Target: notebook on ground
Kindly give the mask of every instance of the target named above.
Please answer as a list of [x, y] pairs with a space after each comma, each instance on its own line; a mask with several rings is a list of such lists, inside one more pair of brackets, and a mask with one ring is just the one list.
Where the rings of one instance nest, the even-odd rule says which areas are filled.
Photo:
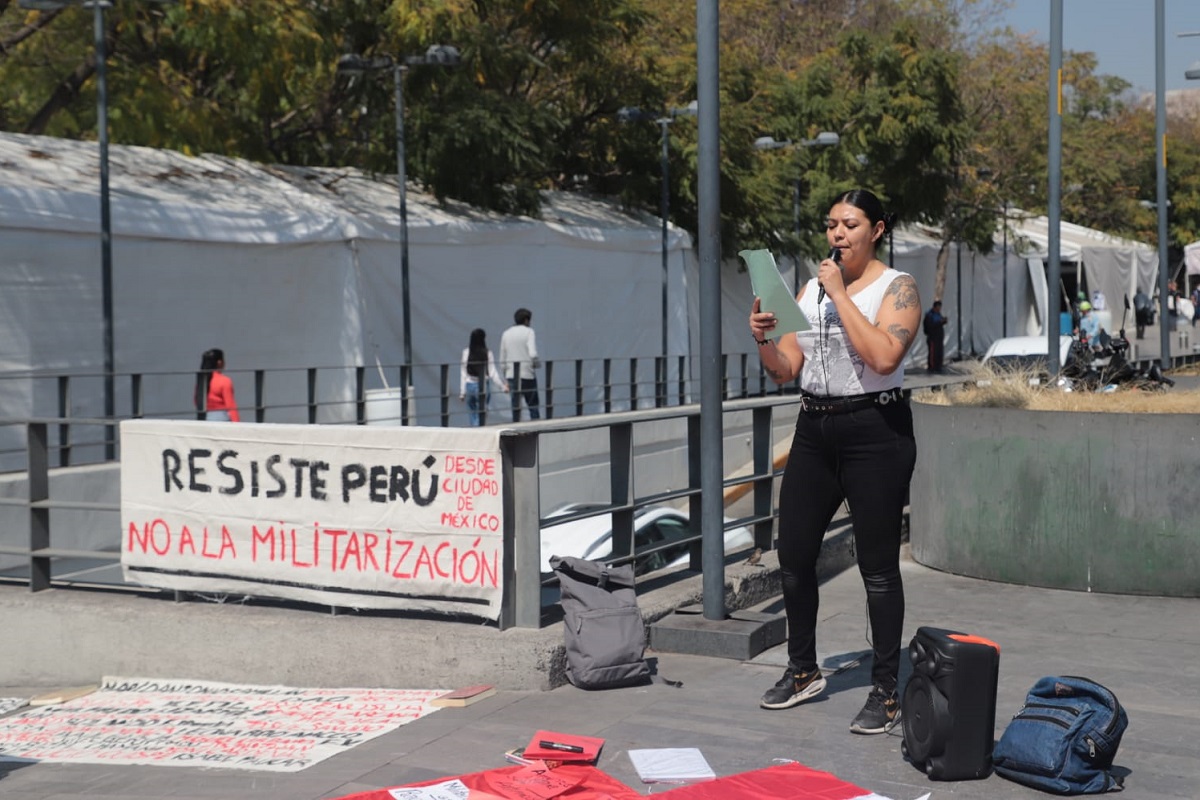
[[568, 762], [592, 762], [597, 759], [605, 739], [544, 730], [538, 730], [523, 751], [523, 758], [531, 759], [554, 760]]
[[646, 783], [687, 783], [715, 779], [715, 774], [699, 749], [695, 748], [654, 748], [629, 750], [628, 755], [642, 781]]

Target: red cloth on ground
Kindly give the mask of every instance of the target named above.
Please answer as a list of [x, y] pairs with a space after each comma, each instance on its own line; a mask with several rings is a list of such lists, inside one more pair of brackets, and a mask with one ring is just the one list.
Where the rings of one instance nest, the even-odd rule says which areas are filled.
[[678, 788], [662, 793], [672, 800], [851, 800], [872, 795], [870, 791], [844, 781], [830, 773], [813, 770], [795, 761], [762, 769], [741, 773]]
[[[642, 795], [592, 765], [564, 764], [554, 770], [565, 777], [579, 777], [581, 782], [560, 796], [569, 800], [641, 800]], [[489, 781], [489, 777], [507, 774], [522, 770], [522, 766], [511, 766], [456, 776], [450, 776], [422, 782], [406, 784], [402, 787], [428, 786], [456, 779], [462, 781], [469, 789], [486, 792], [494, 795], [498, 794]], [[397, 786], [343, 796], [334, 800], [393, 800], [388, 788], [402, 788]]]

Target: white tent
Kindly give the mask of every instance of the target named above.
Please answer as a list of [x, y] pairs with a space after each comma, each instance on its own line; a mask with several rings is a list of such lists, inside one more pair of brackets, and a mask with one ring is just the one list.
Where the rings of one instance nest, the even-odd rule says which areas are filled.
[[[1005, 336], [1044, 334], [1047, 297], [1046, 272], [1049, 220], [1010, 208], [1008, 234], [996, 233], [994, 250], [986, 256], [951, 242], [947, 264], [947, 278], [943, 298], [943, 312], [948, 315], [946, 357], [957, 356], [960, 335], [964, 353], [982, 354], [995, 339]], [[1107, 310], [1098, 313], [1102, 325], [1111, 331], [1119, 327], [1124, 296], [1132, 298], [1138, 287], [1152, 293], [1158, 266], [1157, 253], [1148, 245], [1109, 235], [1064, 221], [1060, 226], [1060, 256], [1065, 285], [1073, 292], [1085, 286], [1088, 294], [1100, 289], [1106, 300]], [[895, 267], [914, 275], [926, 308], [932, 301], [941, 231], [908, 225], [895, 232]], [[924, 363], [925, 344], [920, 336], [911, 356], [919, 363]]]
[[[272, 411], [273, 421], [303, 420], [308, 390], [304, 368], [367, 365], [367, 389], [398, 386], [403, 351], [398, 206], [395, 176], [369, 177], [356, 170], [268, 167], [237, 159], [113, 145], [110, 150], [115, 366], [118, 373], [178, 371], [173, 383], [147, 385], [142, 414], [153, 416], [187, 411], [201, 351], [223, 347], [243, 405], [251, 401], [253, 385], [239, 369], [269, 369], [268, 399], [293, 401], [291, 412]], [[613, 359], [613, 382], [627, 380], [630, 359], [638, 358], [640, 381], [650, 381], [651, 358], [661, 354], [662, 296], [661, 228], [657, 218], [626, 213], [606, 201], [550, 192], [541, 219], [503, 217], [450, 202], [444, 206], [410, 187], [408, 209], [414, 377], [418, 423], [439, 424], [440, 365], [448, 364], [450, 394], [457, 394], [457, 365], [471, 328], [484, 327], [494, 351], [516, 308], [531, 308], [543, 358], [560, 363], [584, 358], [589, 412], [598, 409], [601, 359]], [[92, 374], [72, 379], [71, 415], [101, 416], [102, 345], [98, 148], [92, 143], [0, 133], [0, 382], [0, 401], [8, 419], [58, 413], [55, 382], [31, 380], [29, 372], [53, 370]], [[998, 336], [1038, 332], [1043, 324], [1045, 220], [1011, 211], [1006, 282], [1002, 249], [987, 256], [951, 248], [943, 311], [950, 315], [946, 353], [981, 352]], [[1079, 266], [1089, 288], [1100, 287], [1119, 311], [1121, 296], [1136, 284], [1151, 289], [1158, 258], [1150, 248], [1064, 223], [1061, 257]], [[700, 328], [698, 265], [688, 234], [671, 226], [668, 241], [668, 354], [692, 356], [688, 370], [695, 376]], [[722, 263], [722, 349], [757, 374], [757, 356], [746, 322], [753, 298], [739, 258]], [[926, 307], [932, 300], [939, 232], [910, 226], [895, 231], [893, 264], [915, 276]], [[348, 368], [338, 378], [323, 370], [317, 400], [345, 404], [322, 407], [321, 422], [353, 418], [354, 375]], [[131, 409], [128, 382], [117, 383], [117, 413]], [[574, 370], [560, 369], [552, 378], [556, 388], [574, 387]], [[924, 363], [924, 339], [919, 335], [909, 363]], [[465, 424], [465, 411], [451, 403], [451, 424]], [[781, 258], [786, 281], [792, 283], [793, 265]], [[802, 263], [802, 279], [813, 274], [813, 264]], [[743, 365], [731, 360], [727, 370], [736, 375]], [[1007, 283], [1007, 314], [999, 300]]]
[[[266, 167], [242, 160], [115, 145], [110, 150], [115, 367], [118, 374], [178, 370], [174, 386], [146, 385], [146, 416], [189, 410], [201, 351], [222, 347], [243, 406], [252, 400], [252, 382], [239, 369], [270, 369], [269, 398], [294, 402], [292, 413], [273, 412], [272, 421], [304, 420], [307, 389], [304, 367], [368, 365], [368, 387], [397, 386], [403, 358], [398, 203], [395, 177], [374, 179], [353, 170]], [[589, 383], [599, 385], [600, 358], [650, 357], [662, 353], [662, 236], [657, 218], [629, 214], [609, 203], [561, 193], [548, 194], [541, 219], [503, 217], [451, 203], [443, 206], [410, 186], [408, 218], [413, 346], [418, 422], [438, 425], [441, 364], [450, 364], [450, 392], [458, 392], [458, 362], [473, 327], [484, 328], [494, 352], [517, 307], [531, 308], [543, 359], [588, 359]], [[8, 418], [56, 414], [54, 382], [18, 377], [31, 371], [66, 370], [95, 376], [72, 379], [72, 415], [101, 416], [102, 318], [98, 148], [92, 143], [0, 133], [0, 374], [0, 401]], [[687, 232], [671, 227], [668, 240], [669, 351], [676, 356], [690, 350], [685, 287], [696, 263]], [[318, 386], [319, 401], [349, 401], [354, 394], [353, 372], [348, 371]], [[354, 406], [324, 407], [321, 421], [353, 418]], [[127, 380], [118, 380], [117, 413], [130, 409]], [[465, 412], [452, 403], [455, 424], [465, 424]], [[562, 369], [561, 380], [574, 383], [573, 370]]]

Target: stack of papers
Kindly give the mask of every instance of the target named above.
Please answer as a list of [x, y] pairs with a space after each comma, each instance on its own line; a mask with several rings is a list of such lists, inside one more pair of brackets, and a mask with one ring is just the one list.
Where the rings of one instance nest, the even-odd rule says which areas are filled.
[[685, 783], [715, 779], [715, 774], [699, 749], [695, 748], [658, 748], [632, 750], [628, 751], [629, 757], [643, 783]]

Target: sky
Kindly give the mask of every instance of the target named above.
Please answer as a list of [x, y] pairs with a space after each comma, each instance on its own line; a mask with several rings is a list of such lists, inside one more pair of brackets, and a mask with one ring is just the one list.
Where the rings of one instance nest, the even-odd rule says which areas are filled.
[[[1155, 28], [1155, 0], [1063, 0], [1063, 50], [1094, 52], [1099, 60], [1097, 73], [1115, 75], [1123, 78], [1142, 91], [1154, 92], [1156, 79]], [[1166, 89], [1200, 89], [1200, 80], [1187, 80], [1183, 73], [1195, 63], [1200, 68], [1200, 36], [1180, 37], [1180, 33], [1200, 32], [1200, 0], [1162, 0], [1165, 10], [1164, 40]], [[1051, 0], [1010, 0], [1012, 7], [999, 22], [1013, 28], [1015, 32], [1031, 34], [1041, 42], [1049, 42]]]

